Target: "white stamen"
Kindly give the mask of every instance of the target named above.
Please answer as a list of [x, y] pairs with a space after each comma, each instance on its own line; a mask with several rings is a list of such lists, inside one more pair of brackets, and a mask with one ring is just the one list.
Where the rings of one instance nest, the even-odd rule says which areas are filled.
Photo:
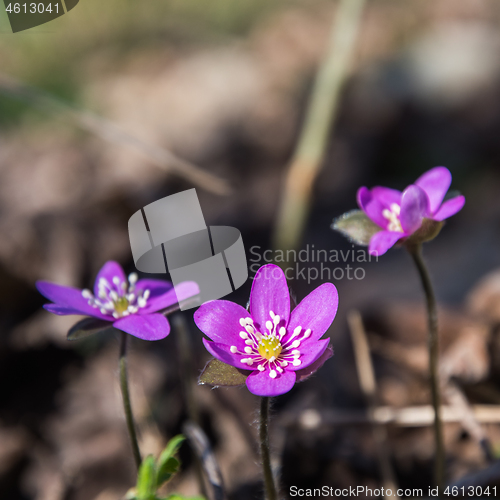
[[281, 327], [279, 330], [279, 333], [282, 338], [286, 333], [286, 329], [285, 327]]
[[87, 299], [89, 299], [93, 298], [93, 295], [91, 291], [87, 289], [83, 289], [85, 290], [82, 290], [82, 296]]
[[128, 280], [131, 285], [133, 285], [137, 282], [138, 278], [138, 277], [137, 273], [132, 273], [128, 275]]
[[257, 367], [259, 371], [264, 371], [265, 369], [263, 365], [258, 365]]
[[234, 352], [235, 354], [238, 350], [236, 346], [231, 346], [230, 348], [230, 352], [234, 354]]
[[146, 289], [143, 294], [143, 297], [146, 301], [149, 298], [150, 294], [150, 290], [148, 289]]
[[254, 351], [253, 350], [251, 347], [247, 346], [244, 349], [245, 353], [250, 354]]
[[293, 334], [295, 335], [293, 336], [299, 335], [302, 329], [302, 327], [301, 326], [297, 326], [294, 330]]
[[292, 344], [291, 346], [292, 348], [296, 348], [300, 346], [300, 342], [299, 340], [295, 340]]
[[112, 279], [113, 285], [114, 283], [117, 287], [120, 283], [120, 278], [118, 276], [114, 276]]
[[242, 317], [239, 321], [240, 325], [243, 327], [247, 326], [246, 325], [246, 320], [243, 318]]
[[270, 320], [266, 321], [266, 327], [271, 333], [273, 329], [273, 324]]
[[305, 333], [304, 334], [303, 339], [304, 339], [308, 338], [311, 334], [311, 329], [307, 329]]
[[276, 368], [279, 373], [283, 373], [283, 369], [281, 367], [277, 366]]
[[248, 339], [248, 334], [245, 332], [240, 332], [239, 334], [240, 338], [245, 339], [243, 340]]
[[275, 370], [271, 370], [269, 374], [269, 376], [273, 379], [275, 379], [277, 375], [276, 371]]
[[295, 359], [292, 364], [294, 365], [292, 366], [298, 366], [302, 363], [301, 362], [299, 359]]
[[254, 341], [250, 339], [247, 339], [245, 342], [246, 345], [254, 345]]

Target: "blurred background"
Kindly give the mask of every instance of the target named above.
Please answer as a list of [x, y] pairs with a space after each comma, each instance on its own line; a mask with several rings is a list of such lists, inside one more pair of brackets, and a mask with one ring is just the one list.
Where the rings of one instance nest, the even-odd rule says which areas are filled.
[[[127, 219], [147, 203], [196, 186], [207, 224], [237, 226], [247, 248], [270, 249], [287, 168], [299, 135], [316, 70], [324, 54], [338, 4], [332, 1], [172, 0], [141, 2], [83, 0], [68, 14], [39, 28], [16, 34], [0, 33], [0, 490], [0, 499], [73, 500], [119, 500], [134, 483], [134, 466], [122, 414], [118, 380], [118, 341], [110, 334], [68, 343], [66, 333], [78, 318], [52, 316], [41, 308], [45, 301], [34, 288], [37, 278], [87, 288], [106, 259], [118, 260], [129, 273], [134, 270], [127, 232]], [[500, 4], [494, 0], [369, 0], [363, 12], [350, 75], [343, 90], [337, 120], [329, 136], [326, 156], [312, 192], [311, 209], [299, 248], [351, 250], [351, 244], [329, 228], [333, 218], [355, 207], [357, 187], [380, 184], [402, 189], [434, 165], [446, 165], [453, 174], [452, 188], [466, 195], [466, 205], [424, 249], [440, 302], [442, 368], [471, 405], [490, 405], [477, 433], [459, 418], [446, 425], [447, 479], [452, 481], [485, 468], [500, 455], [500, 191]], [[340, 295], [340, 310], [330, 330], [335, 356], [312, 378], [276, 400], [270, 438], [285, 494], [290, 486], [305, 487], [364, 485], [375, 489], [382, 483], [376, 439], [366, 418], [366, 401], [360, 388], [346, 316], [353, 308], [360, 311], [368, 332], [377, 382], [377, 404], [398, 409], [429, 404], [423, 297], [410, 257], [396, 248], [375, 262], [358, 264], [365, 272], [363, 280], [334, 279]], [[195, 388], [203, 425], [215, 448], [230, 499], [259, 499], [262, 491], [254, 441], [258, 400], [244, 388], [215, 390], [202, 386]], [[185, 420], [175, 331], [166, 339], [152, 344], [133, 339], [130, 355], [132, 395], [144, 452], [157, 453]], [[429, 424], [388, 425], [385, 442], [399, 487], [426, 489], [432, 479], [433, 438]], [[164, 148], [200, 170], [192, 177], [182, 165], [170, 171], [130, 144], [130, 137], [150, 146]], [[171, 492], [198, 493], [189, 446], [182, 446], [183, 471], [169, 487]], [[191, 314], [187, 313], [196, 375], [208, 359]], [[323, 280], [289, 282], [299, 301]], [[227, 298], [245, 306], [251, 286], [251, 280]], [[68, 114], [61, 103], [94, 115]], [[110, 134], [110, 123], [128, 137]]]

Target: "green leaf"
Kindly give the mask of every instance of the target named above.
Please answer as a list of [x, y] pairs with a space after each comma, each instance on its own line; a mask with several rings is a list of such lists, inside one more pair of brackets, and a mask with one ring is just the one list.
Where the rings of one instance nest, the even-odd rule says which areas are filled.
[[179, 460], [173, 456], [178, 450], [185, 438], [182, 434], [173, 437], [168, 443], [158, 459], [157, 466], [157, 487], [159, 487], [171, 478], [171, 476], [177, 472], [180, 464]]
[[148, 455], [143, 461], [138, 472], [137, 489], [137, 496], [139, 500], [151, 500], [156, 494], [156, 466], [154, 457], [152, 455]]
[[227, 387], [234, 386], [239, 386], [244, 384], [251, 371], [246, 370], [242, 370], [222, 362], [216, 359], [212, 359], [207, 363], [200, 376], [197, 382], [201, 385], [206, 384], [214, 386], [223, 386]]
[[159, 487], [169, 480], [178, 470], [180, 463], [175, 457], [171, 457], [163, 462], [161, 469], [159, 468], [157, 476], [157, 483], [158, 487]]
[[341, 233], [356, 244], [366, 246], [369, 244], [371, 238], [374, 234], [383, 230], [383, 229], [376, 224], [361, 210], [352, 210], [340, 216], [333, 221], [331, 228]]
[[101, 332], [115, 330], [112, 326], [110, 322], [94, 318], [85, 318], [74, 325], [69, 331], [67, 335], [67, 340], [76, 340]]

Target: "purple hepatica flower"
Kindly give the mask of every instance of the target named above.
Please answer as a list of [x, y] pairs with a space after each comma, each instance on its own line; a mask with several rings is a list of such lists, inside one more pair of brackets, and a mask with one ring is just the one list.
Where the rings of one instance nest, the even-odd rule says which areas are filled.
[[216, 358], [223, 362], [241, 369], [252, 371], [246, 380], [247, 388], [254, 394], [260, 396], [276, 396], [290, 391], [295, 383], [304, 379], [320, 368], [326, 359], [331, 356], [331, 350], [327, 350], [329, 339], [320, 339], [330, 326], [335, 317], [338, 306], [338, 294], [335, 286], [330, 283], [323, 284], [311, 292], [290, 314], [290, 299], [285, 275], [278, 266], [269, 264], [260, 268], [255, 277], [250, 296], [250, 311], [232, 302], [221, 300], [210, 301], [202, 305], [196, 312], [194, 316], [195, 323], [213, 342], [203, 339], [206, 348]]
[[169, 282], [152, 279], [144, 279], [138, 280], [137, 274], [133, 273], [127, 278], [122, 268], [117, 262], [109, 261], [102, 267], [97, 276], [94, 287], [94, 292], [87, 289], [81, 290], [44, 281], [38, 281], [36, 285], [40, 293], [54, 303], [44, 305], [45, 309], [57, 315], [84, 315], [111, 322], [114, 327], [139, 338], [146, 340], [158, 340], [166, 337], [170, 331], [170, 326], [166, 317], [158, 312], [199, 293], [198, 285], [193, 282], [183, 282], [174, 289], [173, 285]]
[[409, 186], [402, 192], [389, 188], [377, 186], [370, 190], [363, 186], [358, 190], [357, 199], [360, 207], [374, 223], [381, 227], [381, 231], [372, 236], [369, 246], [369, 253], [373, 255], [382, 255], [399, 240], [410, 236], [420, 228], [424, 219], [428, 219], [440, 222], [460, 211], [465, 202], [464, 196], [459, 195], [442, 203], [451, 183], [451, 174], [446, 167], [435, 167], [422, 175], [415, 183]]

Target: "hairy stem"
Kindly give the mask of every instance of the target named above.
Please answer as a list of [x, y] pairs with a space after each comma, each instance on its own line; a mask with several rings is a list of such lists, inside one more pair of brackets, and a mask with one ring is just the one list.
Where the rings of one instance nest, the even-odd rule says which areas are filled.
[[120, 356], [119, 360], [120, 372], [120, 382], [127, 427], [132, 447], [135, 462], [138, 470], [142, 461], [138, 443], [134, 420], [131, 406], [128, 382], [126, 359], [128, 335], [124, 332], [121, 332]]
[[440, 412], [440, 393], [438, 367], [439, 346], [437, 309], [436, 300], [429, 273], [422, 256], [422, 248], [420, 244], [408, 249], [417, 267], [425, 294], [427, 307], [429, 336], [428, 337], [429, 366], [432, 402], [434, 410], [434, 425], [435, 447], [436, 452], [434, 473], [435, 483], [438, 488], [439, 495], [442, 495], [444, 484], [444, 468], [445, 454], [443, 438], [442, 424]]
[[268, 430], [269, 420], [270, 397], [261, 397], [260, 422], [259, 431], [260, 443], [261, 457], [263, 469], [265, 490], [266, 494], [266, 500], [277, 500], [277, 493], [275, 485], [271, 466], [269, 444]]

